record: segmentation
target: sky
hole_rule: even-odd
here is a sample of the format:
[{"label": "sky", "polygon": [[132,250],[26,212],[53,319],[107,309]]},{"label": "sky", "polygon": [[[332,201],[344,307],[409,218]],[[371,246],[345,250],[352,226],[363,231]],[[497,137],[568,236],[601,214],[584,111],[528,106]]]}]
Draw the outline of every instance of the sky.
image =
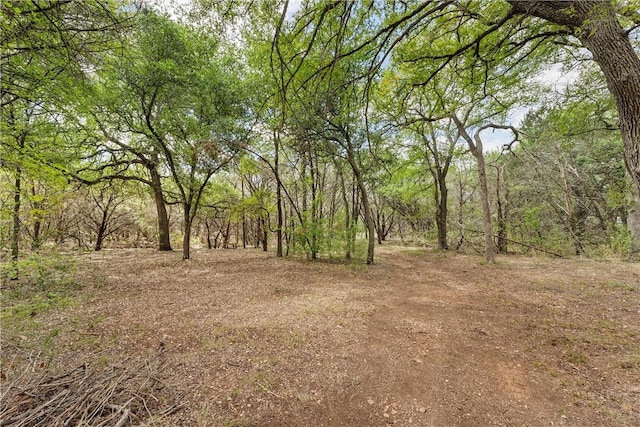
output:
[{"label": "sky", "polygon": [[288,6],[286,18],[289,20],[293,17],[294,13],[298,11],[300,9],[302,0],[289,0],[289,6]]},{"label": "sky", "polygon": [[[567,87],[578,78],[578,70],[573,70],[566,72],[561,64],[555,64],[547,70],[540,73],[536,80],[549,88],[550,92],[560,94],[564,93]],[[504,130],[499,130],[493,131],[489,130],[482,133],[485,152],[493,151],[497,150],[500,151],[504,145],[509,143],[512,139],[512,132]],[[534,108],[529,106],[517,109],[511,113],[506,122],[518,129],[527,113]]]}]

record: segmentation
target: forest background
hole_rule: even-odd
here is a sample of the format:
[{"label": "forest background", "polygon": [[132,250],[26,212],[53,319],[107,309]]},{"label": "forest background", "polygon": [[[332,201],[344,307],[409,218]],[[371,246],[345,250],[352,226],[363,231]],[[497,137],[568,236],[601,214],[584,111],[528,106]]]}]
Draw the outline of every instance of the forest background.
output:
[{"label": "forest background", "polygon": [[[163,251],[181,247],[186,260],[193,245],[212,248],[258,246],[284,256],[359,258],[373,264],[375,245],[391,239],[484,255],[488,263],[504,252],[638,258],[638,126],[638,4],[634,2],[450,2],[320,2],[242,1],[147,2],[95,1],[3,1],[0,237],[6,276],[16,277],[21,253],[154,246]],[[565,75],[563,84],[549,77]]]}]

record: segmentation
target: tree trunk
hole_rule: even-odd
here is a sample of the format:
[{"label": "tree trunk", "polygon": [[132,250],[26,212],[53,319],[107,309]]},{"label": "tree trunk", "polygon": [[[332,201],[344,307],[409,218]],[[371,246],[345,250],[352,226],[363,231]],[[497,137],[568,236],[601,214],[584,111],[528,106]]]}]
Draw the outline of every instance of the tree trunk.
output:
[{"label": "tree trunk", "polygon": [[[246,249],[247,236],[247,232],[246,215],[244,207],[243,207],[242,214],[242,243],[243,249]],[[241,174],[240,179],[241,177],[241,198],[243,206],[245,205],[244,204],[245,195],[244,186],[244,178]]]},{"label": "tree trunk", "polygon": [[13,226],[11,250],[11,258],[14,262],[18,261],[19,256],[19,252],[20,222],[21,192],[21,169],[19,166],[16,170],[16,173],[14,187],[14,194],[13,217]]},{"label": "tree trunk", "polygon": [[465,238],[464,219],[464,208],[465,206],[464,189],[465,191],[464,184],[460,176],[458,183],[458,195],[457,193],[458,201],[458,208],[457,223],[459,230],[460,235],[456,244],[455,251],[459,250],[462,246],[464,242]]},{"label": "tree trunk", "polygon": [[11,257],[12,265],[11,280],[18,280],[18,271],[17,264],[19,257],[20,229],[21,231],[20,220],[21,194],[21,166],[16,167],[16,172],[14,184],[14,200],[12,216],[13,224],[11,247]]},{"label": "tree trunk", "polygon": [[36,196],[36,190],[35,185],[36,184],[32,183],[31,188],[31,193],[34,199],[33,205],[32,206],[35,213],[34,218],[33,237],[31,247],[32,250],[37,252],[42,244],[41,239],[42,222],[41,207],[41,203],[35,202]]},{"label": "tree trunk", "polygon": [[640,239],[636,238],[640,235],[640,192],[634,192],[634,204],[628,214],[627,223],[632,236],[629,251],[629,261],[640,261]]},{"label": "tree trunk", "polygon": [[365,225],[366,225],[368,233],[368,244],[367,259],[366,261],[369,265],[374,263],[375,237],[375,226],[370,207],[368,195],[362,174],[355,160],[352,149],[347,149],[347,158],[354,174],[360,195],[364,212]]},{"label": "tree trunk", "polygon": [[349,232],[348,239],[349,249],[348,249],[352,256],[355,251],[356,247],[356,242],[358,223],[360,208],[360,201],[358,195],[357,186],[355,182],[352,182],[351,185],[351,196],[352,201],[351,208],[351,216]]},{"label": "tree trunk", "polygon": [[486,168],[484,156],[481,149],[479,150],[474,150],[473,154],[477,162],[479,186],[480,188],[481,204],[483,216],[484,248],[484,256],[487,263],[495,263],[495,246],[493,240],[493,230],[491,220],[491,212],[489,202],[489,195],[486,174]]},{"label": "tree trunk", "polygon": [[446,178],[440,174],[436,174],[436,189],[434,194],[436,205],[436,215],[437,237],[437,245],[439,249],[448,250],[449,248],[447,241],[447,225],[448,207],[447,203],[448,195],[448,190],[446,186]]},{"label": "tree trunk", "polygon": [[481,205],[483,216],[484,248],[484,253],[485,261],[490,264],[495,263],[495,246],[493,240],[493,229],[491,221],[491,212],[489,202],[489,196],[486,173],[486,168],[483,150],[483,145],[480,134],[485,129],[496,126],[491,124],[480,127],[475,133],[473,140],[466,130],[461,120],[457,116],[453,115],[451,117],[455,123],[461,135],[467,142],[472,155],[475,157],[478,171],[478,180],[480,189]]},{"label": "tree trunk", "polygon": [[276,257],[283,257],[283,237],[282,233],[283,227],[283,220],[282,197],[281,183],[279,173],[279,150],[280,144],[278,131],[274,135],[275,152],[274,163],[274,172],[276,180],[276,196],[277,218],[277,227],[276,234],[277,242]]},{"label": "tree trunk", "polygon": [[269,229],[267,224],[265,218],[261,218],[262,224],[262,234],[263,232],[262,239],[262,248],[264,252],[268,252],[268,235]]},{"label": "tree trunk", "polygon": [[[608,87],[616,102],[619,118],[619,122],[624,148],[625,164],[629,175],[635,186],[636,192],[640,192],[640,60],[630,41],[629,36],[621,26],[616,16],[614,2],[606,1],[575,1],[565,2],[519,1],[511,0],[510,3],[516,12],[532,15],[571,28],[584,46],[593,54],[593,58],[604,74]],[[640,197],[636,197],[634,207],[636,218],[630,229],[632,236],[630,259],[640,260],[640,226],[637,222],[640,218]]]},{"label": "tree trunk", "polygon": [[150,174],[158,218],[159,244],[158,249],[161,251],[171,251],[172,249],[170,241],[169,226],[169,221],[167,212],[163,197],[160,176],[154,164],[146,167],[148,168]]},{"label": "tree trunk", "polygon": [[96,243],[93,251],[101,251],[102,247],[105,236],[107,226],[108,218],[108,204],[107,207],[102,213],[101,221],[98,227],[96,239]]},{"label": "tree trunk", "polygon": [[343,202],[345,211],[345,238],[346,242],[345,255],[345,259],[350,260],[352,256],[351,245],[351,213],[349,207],[349,203],[347,195],[346,188],[343,171],[338,165],[337,160],[334,164],[336,168],[340,182],[342,197]]},{"label": "tree trunk", "polygon": [[382,243],[384,232],[384,214],[379,211],[381,210],[377,210],[376,215],[376,225],[377,233],[376,231],[377,237],[378,245],[382,245]]},{"label": "tree trunk", "polygon": [[191,210],[192,207],[187,203],[183,203],[184,219],[184,224],[183,247],[183,260],[190,259],[190,241],[192,225]]},{"label": "tree trunk", "polygon": [[207,247],[208,249],[212,249],[211,237],[210,224],[209,225],[208,220],[205,219],[205,222],[204,222],[206,230],[206,237]]},{"label": "tree trunk", "polygon": [[[505,168],[504,165],[496,168],[496,192],[497,214],[497,243],[498,253],[505,254],[508,252],[508,243],[507,228],[509,205],[508,207],[509,199],[508,194],[509,194],[504,175],[505,173]],[[504,198],[503,200],[501,188],[504,184],[505,189],[504,194]]]},{"label": "tree trunk", "polygon": [[318,195],[317,191],[318,187],[318,183],[317,164],[314,163],[314,156],[310,151],[309,156],[309,169],[311,180],[311,225],[312,229],[311,236],[311,260],[317,260],[319,249],[319,239],[318,232],[319,234],[318,215]]}]

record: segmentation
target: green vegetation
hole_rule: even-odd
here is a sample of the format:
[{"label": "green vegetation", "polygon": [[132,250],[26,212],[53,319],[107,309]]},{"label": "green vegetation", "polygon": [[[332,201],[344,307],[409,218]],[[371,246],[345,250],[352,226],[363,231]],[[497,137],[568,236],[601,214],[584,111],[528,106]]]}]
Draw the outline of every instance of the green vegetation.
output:
[{"label": "green vegetation", "polygon": [[[51,350],[55,338],[61,331],[60,327],[49,328],[41,324],[40,317],[50,311],[62,309],[75,305],[74,293],[81,287],[74,279],[75,267],[75,261],[69,257],[31,254],[28,258],[14,263],[3,265],[3,282],[5,283],[0,291],[0,321],[3,332],[3,340],[18,340],[27,345],[35,345],[46,350]],[[21,279],[17,281],[6,280],[6,270],[12,271],[16,266],[20,272]]]},{"label": "green vegetation", "polygon": [[[565,2],[546,7],[541,1],[385,2],[264,1],[184,2],[166,9],[128,0],[2,1],[2,113],[0,123],[0,246],[14,263],[26,254],[44,249],[93,249],[152,246],[164,251],[180,246],[185,260],[194,244],[214,248],[259,247],[278,256],[301,255],[309,259],[338,258],[373,264],[375,247],[391,239],[481,254],[492,264],[497,254],[510,252],[607,257],[640,257],[640,231],[636,229],[640,189],[637,99],[640,95],[637,2]],[[631,87],[618,88],[617,71],[621,64],[630,64],[627,71]],[[15,280],[22,274],[15,266],[6,273]],[[597,28],[605,23],[619,30],[607,33]]]}]

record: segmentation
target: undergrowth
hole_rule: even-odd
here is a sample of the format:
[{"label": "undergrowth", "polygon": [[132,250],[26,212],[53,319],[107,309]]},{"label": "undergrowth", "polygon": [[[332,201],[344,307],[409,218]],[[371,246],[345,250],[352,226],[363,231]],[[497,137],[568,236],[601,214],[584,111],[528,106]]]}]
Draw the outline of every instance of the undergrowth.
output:
[{"label": "undergrowth", "polygon": [[[40,326],[37,320],[38,315],[54,309],[67,307],[74,304],[73,293],[79,289],[80,285],[75,281],[76,263],[71,257],[54,254],[41,255],[33,254],[15,263],[3,263],[1,267],[2,283],[0,290],[0,322],[3,332],[3,340],[17,336],[31,335],[29,332],[34,332],[36,336]],[[50,336],[44,331],[39,331],[45,333],[45,337]],[[17,272],[17,278],[13,280],[9,278],[16,277]]]}]

